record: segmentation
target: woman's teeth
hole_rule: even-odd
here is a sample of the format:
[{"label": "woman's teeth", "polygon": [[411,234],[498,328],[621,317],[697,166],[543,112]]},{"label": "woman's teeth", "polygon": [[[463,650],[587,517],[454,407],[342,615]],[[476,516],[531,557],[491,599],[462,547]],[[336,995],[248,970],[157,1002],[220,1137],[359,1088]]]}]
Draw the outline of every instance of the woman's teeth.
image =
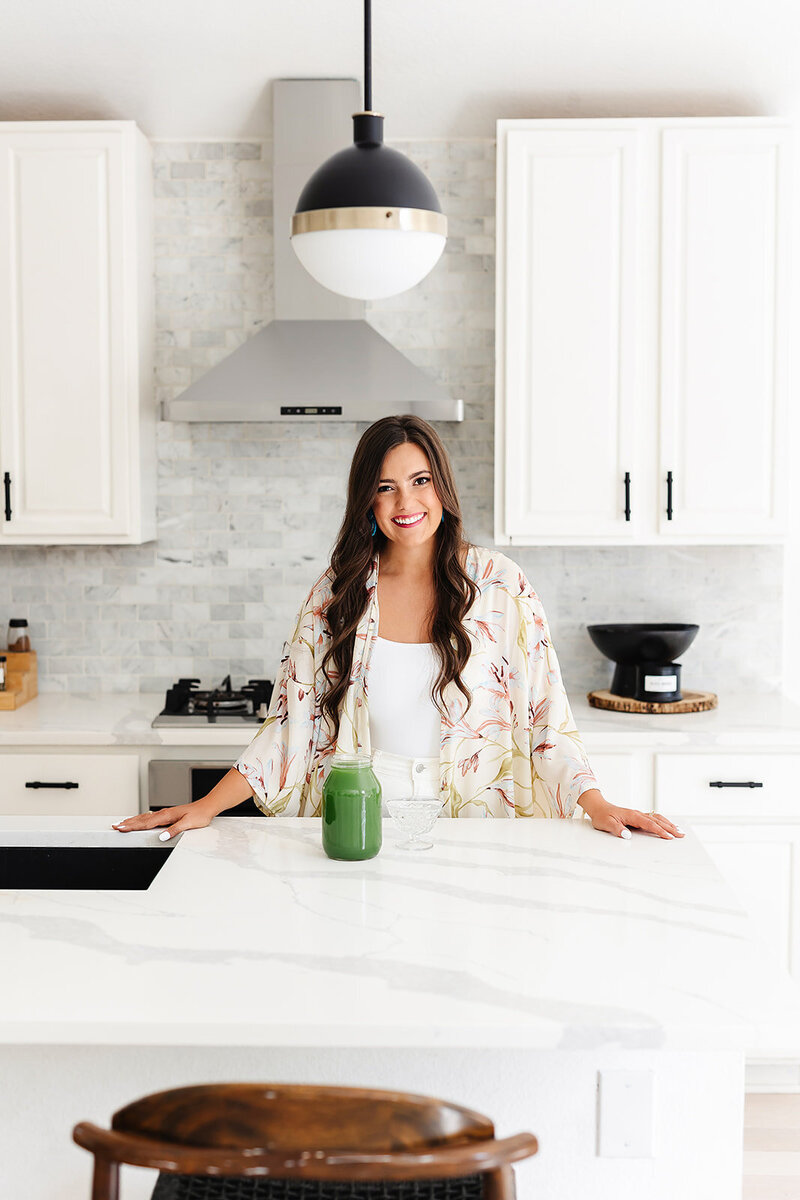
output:
[{"label": "woman's teeth", "polygon": [[412,526],[418,524],[425,516],[424,512],[413,517],[403,518],[393,518],[393,523],[406,527]]}]

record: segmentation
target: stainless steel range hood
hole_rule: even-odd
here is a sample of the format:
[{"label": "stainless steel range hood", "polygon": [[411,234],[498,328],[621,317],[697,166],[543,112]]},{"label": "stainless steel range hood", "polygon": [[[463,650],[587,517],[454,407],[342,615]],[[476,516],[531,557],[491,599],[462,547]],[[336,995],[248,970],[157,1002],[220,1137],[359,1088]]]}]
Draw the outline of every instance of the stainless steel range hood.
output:
[{"label": "stainless steel range hood", "polygon": [[454,400],[366,322],[364,303],[338,296],[317,284],[298,262],[289,241],[290,222],[296,201],[307,178],[326,158],[349,143],[352,113],[360,109],[359,89],[356,80],[280,80],[273,83],[273,192],[275,319],[173,400],[163,403],[164,419],[178,421],[373,421],[388,414],[413,413],[432,421],[463,421],[463,400]]}]

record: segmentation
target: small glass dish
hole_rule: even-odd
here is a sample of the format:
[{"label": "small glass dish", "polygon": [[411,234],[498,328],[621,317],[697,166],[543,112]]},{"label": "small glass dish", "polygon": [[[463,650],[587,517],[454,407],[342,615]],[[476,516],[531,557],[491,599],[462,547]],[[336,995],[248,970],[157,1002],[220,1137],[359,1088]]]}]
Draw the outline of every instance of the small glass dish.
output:
[{"label": "small glass dish", "polygon": [[436,797],[421,797],[419,798],[402,798],[387,800],[387,810],[400,831],[407,835],[407,839],[397,843],[397,849],[418,851],[432,848],[433,843],[419,836],[432,830],[445,802]]}]

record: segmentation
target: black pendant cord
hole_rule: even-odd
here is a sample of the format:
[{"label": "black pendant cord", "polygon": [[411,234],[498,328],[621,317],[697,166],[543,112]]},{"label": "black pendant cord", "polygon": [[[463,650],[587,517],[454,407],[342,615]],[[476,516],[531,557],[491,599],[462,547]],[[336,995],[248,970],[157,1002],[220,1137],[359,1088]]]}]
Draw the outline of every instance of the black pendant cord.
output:
[{"label": "black pendant cord", "polygon": [[371,0],[364,0],[364,109],[366,113],[372,111],[372,74],[371,51]]}]

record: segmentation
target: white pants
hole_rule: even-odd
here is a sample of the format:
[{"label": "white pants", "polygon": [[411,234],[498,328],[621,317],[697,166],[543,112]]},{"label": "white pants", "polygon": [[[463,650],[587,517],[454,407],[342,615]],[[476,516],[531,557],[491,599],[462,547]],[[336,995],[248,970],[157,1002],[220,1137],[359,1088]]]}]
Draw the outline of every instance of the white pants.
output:
[{"label": "white pants", "polygon": [[439,797],[440,791],[439,758],[409,758],[376,750],[373,753],[372,767],[381,785],[382,792],[383,814],[388,815],[386,804],[389,799]]}]

